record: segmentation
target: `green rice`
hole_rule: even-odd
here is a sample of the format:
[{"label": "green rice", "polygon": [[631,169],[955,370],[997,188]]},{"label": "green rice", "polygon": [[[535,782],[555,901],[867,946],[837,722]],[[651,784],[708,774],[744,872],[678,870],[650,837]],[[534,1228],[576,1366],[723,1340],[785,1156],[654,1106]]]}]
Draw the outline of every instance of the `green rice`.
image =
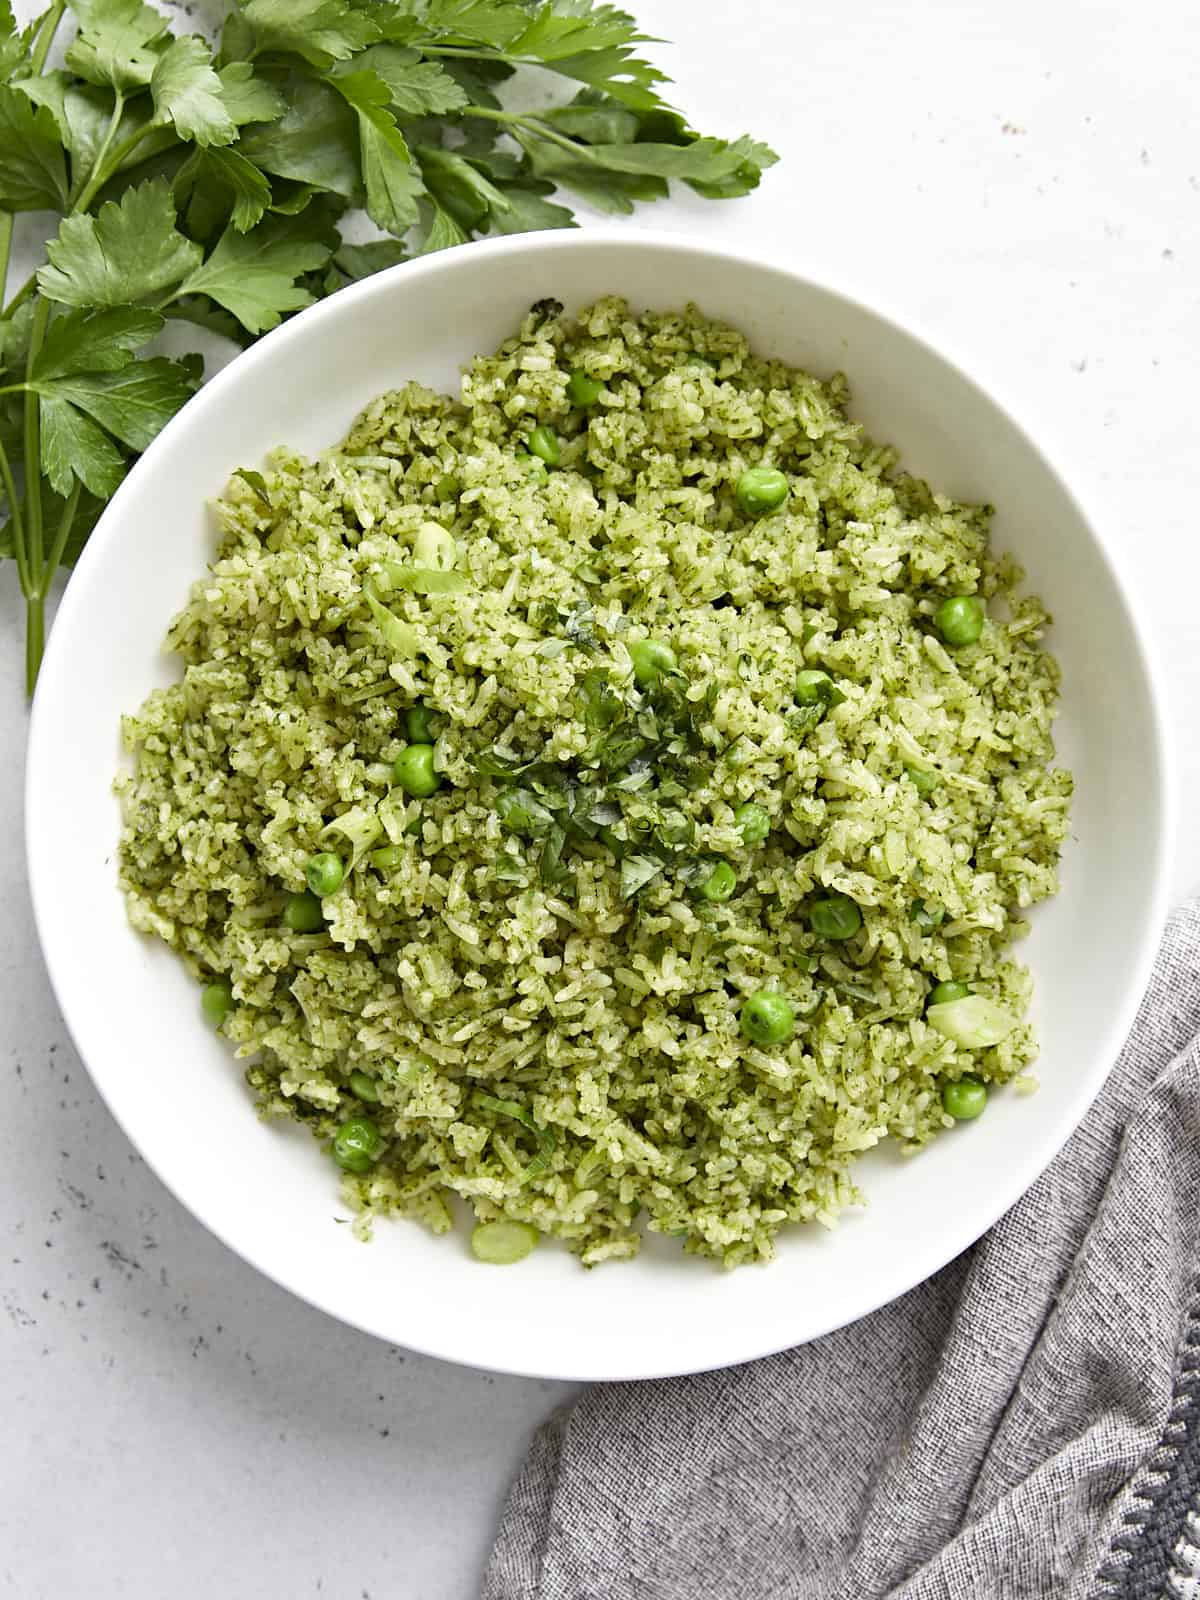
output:
[{"label": "green rice", "polygon": [[[183,676],[128,719],[121,871],[132,923],[175,948],[201,983],[228,980],[235,1002],[224,1023],[262,1112],[295,1117],[326,1143],[349,1118],[375,1122],[384,1154],[343,1185],[364,1231],[374,1215],[399,1214],[448,1231],[458,1196],[482,1223],[503,1218],[560,1238],[587,1264],[634,1255],[647,1228],[728,1265],[770,1257],[785,1222],[834,1220],[858,1195],[854,1158],[889,1137],[911,1151],[951,1125],[940,1091],[965,1073],[1026,1088],[1036,1040],[1024,1020],[987,1049],[957,1044],[925,1020],[930,985],[954,978],[1023,1020],[1031,977],[1009,954],[1028,907],[1054,893],[1072,786],[1050,740],[1059,671],[1040,643],[1048,616],[1009,559],[988,549],[989,508],[955,503],[908,475],[848,417],[845,379],[823,381],[751,352],[742,334],[697,312],[639,313],[609,297],[572,319],[542,302],[496,354],[473,361],[456,400],[411,384],[370,404],[342,445],[313,462],[281,449],[263,473],[234,477],[218,506],[220,551],[168,633]],[[417,801],[391,782],[410,706],[431,712],[440,789]],[[348,870],[316,933],[290,932],[281,913],[319,851],[338,853]],[[765,989],[788,997],[797,1019],[790,1041],[758,1047],[738,1027],[744,997]],[[776,513],[753,521],[734,498],[742,470],[764,462],[787,473],[791,495]],[[980,642],[950,650],[931,621],[945,596],[974,594],[988,601]],[[833,891],[857,902],[863,928],[843,943],[810,932],[813,900]],[[641,692],[629,645],[649,637],[671,646],[680,672]],[[447,592],[419,593],[433,523],[455,540]],[[797,704],[798,670],[828,672],[837,704]],[[748,800],[770,813],[770,836],[747,846],[733,815]],[[558,435],[561,461],[549,471],[526,447],[535,424]],[[588,411],[572,410],[567,385],[574,368],[604,384]],[[722,860],[737,876],[731,898],[710,903],[699,887]]]}]

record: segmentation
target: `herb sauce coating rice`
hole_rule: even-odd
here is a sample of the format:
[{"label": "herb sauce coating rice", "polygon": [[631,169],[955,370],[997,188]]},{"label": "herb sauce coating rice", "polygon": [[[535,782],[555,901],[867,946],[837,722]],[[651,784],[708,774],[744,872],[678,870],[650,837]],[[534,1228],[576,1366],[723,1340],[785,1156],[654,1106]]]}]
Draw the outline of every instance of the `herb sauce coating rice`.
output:
[{"label": "herb sauce coating rice", "polygon": [[909,476],[846,415],[847,388],[752,354],[743,336],[696,311],[638,314],[609,297],[572,319],[542,302],[498,353],[472,362],[457,401],[411,384],[370,404],[341,446],[313,462],[281,450],[264,473],[234,477],[219,505],[220,556],[169,631],[184,674],[128,720],[121,870],[132,922],[177,949],[206,989],[205,1012],[236,1045],[263,1112],[297,1117],[330,1146],[361,1221],[396,1212],[446,1231],[456,1194],[486,1223],[499,1218],[560,1237],[588,1264],[636,1254],[642,1228],[685,1236],[684,1248],[732,1264],[771,1256],[782,1223],[833,1219],[854,1200],[853,1158],[889,1135],[912,1149],[953,1124],[942,1091],[964,1119],[1033,1059],[1028,972],[1008,956],[1026,908],[1054,892],[1072,785],[1050,741],[1059,671],[1039,644],[1047,616],[1009,560],[988,550],[988,508],[956,504]]}]

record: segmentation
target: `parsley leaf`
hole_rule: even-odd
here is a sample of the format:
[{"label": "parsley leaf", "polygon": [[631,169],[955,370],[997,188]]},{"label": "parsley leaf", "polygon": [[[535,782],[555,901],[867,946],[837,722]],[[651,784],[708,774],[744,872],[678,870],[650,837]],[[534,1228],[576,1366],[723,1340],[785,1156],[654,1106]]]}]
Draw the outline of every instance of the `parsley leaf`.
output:
[{"label": "parsley leaf", "polygon": [[644,854],[624,855],[620,864],[620,894],[622,899],[631,899],[664,871],[664,862],[656,857]]},{"label": "parsley leaf", "polygon": [[241,7],[241,16],[251,31],[256,49],[261,52],[275,51],[293,53],[316,67],[326,68],[336,61],[344,60],[380,38],[380,28],[371,18],[356,10],[345,0],[249,0]]},{"label": "parsley leaf", "polygon": [[66,208],[68,189],[65,156],[54,116],[45,108],[35,108],[26,96],[7,86],[0,86],[0,207],[10,212]]},{"label": "parsley leaf", "polygon": [[34,379],[51,379],[79,372],[115,372],[132,361],[134,354],[161,331],[164,318],[155,311],[132,306],[100,311],[73,310],[54,319],[33,367]]},{"label": "parsley leaf", "polygon": [[251,63],[236,61],[221,68],[217,74],[221,85],[221,94],[227,113],[239,127],[246,124],[273,121],[282,116],[286,108],[286,100],[269,82],[255,75]]},{"label": "parsley leaf", "polygon": [[17,28],[10,0],[0,0],[0,81],[8,81],[24,64],[27,54],[25,41]]},{"label": "parsley leaf", "polygon": [[66,497],[77,477],[91,493],[105,499],[114,492],[124,475],[125,465],[122,453],[103,431],[65,400],[44,395],[39,402],[42,468],[47,480],[57,493]]},{"label": "parsley leaf", "polygon": [[394,239],[382,239],[357,245],[344,243],[335,251],[333,262],[348,281],[357,281],[397,264],[408,258],[404,245]]},{"label": "parsley leaf", "polygon": [[54,397],[85,413],[122,443],[137,451],[144,450],[195,389],[185,369],[179,364],[161,357],[130,362],[116,371],[68,374],[51,378],[34,378],[32,386],[42,397]]},{"label": "parsley leaf", "polygon": [[763,170],[775,164],[779,156],[769,147],[743,135],[729,146],[730,152],[739,155],[739,163],[734,170],[719,178],[692,178],[688,180],[691,187],[705,198],[718,199],[736,198],[753,190],[758,185]]},{"label": "parsley leaf", "polygon": [[256,335],[277,325],[283,315],[312,303],[313,295],[295,282],[299,275],[324,265],[330,254],[330,243],[321,241],[295,223],[281,219],[269,219],[249,233],[239,233],[233,228],[227,229],[208,258],[194,269],[178,289],[180,295],[203,294],[234,314],[248,331]]},{"label": "parsley leaf", "polygon": [[420,249],[420,254],[426,254],[457,246],[467,241],[467,234],[447,211],[435,204],[433,208],[433,216]]},{"label": "parsley leaf", "polygon": [[491,231],[501,234],[515,234],[527,231],[562,228],[575,228],[577,224],[570,210],[544,198],[544,192],[550,189],[551,185],[531,186],[504,185],[502,190],[506,203],[505,210],[493,210],[490,217]]},{"label": "parsley leaf", "polygon": [[228,144],[237,137],[237,126],[225,102],[221,80],[213,69],[211,54],[203,40],[195,37],[183,37],[175,40],[157,59],[150,82],[150,89],[158,122],[171,122],[181,137],[202,146]]},{"label": "parsley leaf", "polygon": [[271,185],[265,175],[236,149],[214,147],[195,151],[177,173],[174,184],[174,195],[181,209],[185,209],[195,192],[205,193],[211,204],[217,203],[214,196],[221,195],[223,204],[222,219],[232,210],[232,221],[237,231],[246,232],[260,221],[272,201]]},{"label": "parsley leaf", "polygon": [[123,92],[144,87],[150,83],[158,57],[157,47],[167,30],[166,18],[140,0],[72,0],[72,8],[79,20],[79,32],[66,53],[66,64],[69,69],[93,84],[112,87]]},{"label": "parsley leaf", "polygon": [[359,122],[360,151],[367,212],[376,225],[393,234],[402,235],[417,219],[417,198],[424,193],[424,185],[413,163],[409,148],[388,107],[390,96],[387,86],[374,70],[335,74],[329,80],[355,112]]},{"label": "parsley leaf", "polygon": [[560,60],[577,57],[584,51],[603,52],[612,49],[631,50],[634,45],[657,41],[639,31],[629,14],[607,4],[594,7],[583,13],[565,13],[551,5],[542,6],[527,27],[509,46],[508,53],[550,64]]},{"label": "parsley leaf", "polygon": [[448,212],[462,228],[470,230],[480,227],[488,217],[510,211],[511,204],[506,195],[472,164],[456,152],[422,145],[417,152],[426,185],[441,207]]},{"label": "parsley leaf", "polygon": [[105,203],[96,217],[77,215],[64,218],[57,237],[46,246],[50,263],[39,270],[37,280],[41,293],[49,299],[76,306],[114,306],[144,302],[175,286],[199,265],[204,251],[177,231],[171,191],[164,179],[153,179],[126,191],[119,202]]},{"label": "parsley leaf", "polygon": [[384,31],[388,37],[415,42],[444,34],[453,42],[476,43],[504,49],[529,26],[529,12],[510,0],[428,0],[417,19],[399,18],[391,24],[384,22]]},{"label": "parsley leaf", "polygon": [[375,45],[362,52],[355,60],[355,67],[374,71],[386,86],[392,108],[403,116],[440,116],[457,110],[469,103],[465,90],[437,61],[421,61],[418,51],[389,45]]},{"label": "parsley leaf", "polygon": [[360,195],[362,184],[355,116],[343,98],[324,82],[305,78],[290,88],[283,116],[267,125],[249,128],[238,143],[239,152],[264,171],[352,199]]},{"label": "parsley leaf", "polygon": [[164,317],[170,320],[185,321],[246,348],[254,339],[235,317],[213,302],[200,295],[182,295],[162,308]]},{"label": "parsley leaf", "polygon": [[53,71],[36,78],[21,79],[12,86],[38,105],[46,107],[56,123],[61,141],[71,157],[73,170],[76,174],[89,171],[96,158],[109,125],[111,110],[109,97],[105,91],[88,84],[77,84],[63,71]]}]

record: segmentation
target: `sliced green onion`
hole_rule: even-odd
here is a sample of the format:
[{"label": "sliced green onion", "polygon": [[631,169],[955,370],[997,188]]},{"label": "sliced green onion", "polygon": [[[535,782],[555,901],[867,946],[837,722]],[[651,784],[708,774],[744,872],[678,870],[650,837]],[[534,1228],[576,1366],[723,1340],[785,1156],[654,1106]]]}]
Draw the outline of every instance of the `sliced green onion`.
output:
[{"label": "sliced green onion", "polygon": [[363,594],[385,645],[397,656],[404,659],[411,659],[417,655],[419,648],[419,636],[412,626],[398,617],[379,599],[375,580],[369,576],[363,583]]},{"label": "sliced green onion", "polygon": [[443,572],[449,571],[457,565],[458,553],[453,536],[439,524],[429,521],[422,524],[416,534],[413,546],[414,563],[417,567]]},{"label": "sliced green onion", "polygon": [[479,1092],[475,1098],[481,1108],[514,1119],[535,1133],[539,1147],[537,1154],[522,1172],[522,1184],[548,1168],[556,1146],[556,1140],[551,1132],[537,1124],[530,1113],[518,1102],[501,1099]]},{"label": "sliced green onion", "polygon": [[471,1234],[471,1249],[476,1258],[484,1263],[502,1265],[515,1264],[529,1255],[539,1242],[539,1232],[532,1225],[504,1220],[478,1224]]},{"label": "sliced green onion", "polygon": [[391,563],[389,573],[393,586],[418,595],[454,594],[463,593],[470,586],[468,578],[460,572],[426,567],[406,567]]},{"label": "sliced green onion", "polygon": [[582,1189],[588,1188],[594,1174],[605,1165],[605,1156],[597,1149],[593,1148],[583,1156],[575,1170],[574,1181],[577,1188]]},{"label": "sliced green onion", "polygon": [[376,811],[362,807],[355,807],[327,824],[318,835],[318,840],[323,844],[332,837],[340,837],[350,842],[352,853],[350,870],[354,870],[363,858],[384,834],[384,826]]},{"label": "sliced green onion", "polygon": [[393,872],[402,865],[405,859],[405,852],[402,846],[391,844],[372,851],[369,856],[370,864],[380,871],[387,873]]},{"label": "sliced green onion", "polygon": [[962,998],[931,1006],[927,1010],[926,1019],[934,1029],[963,1048],[980,1049],[997,1045],[1019,1025],[1017,1018],[984,996],[972,994]]}]

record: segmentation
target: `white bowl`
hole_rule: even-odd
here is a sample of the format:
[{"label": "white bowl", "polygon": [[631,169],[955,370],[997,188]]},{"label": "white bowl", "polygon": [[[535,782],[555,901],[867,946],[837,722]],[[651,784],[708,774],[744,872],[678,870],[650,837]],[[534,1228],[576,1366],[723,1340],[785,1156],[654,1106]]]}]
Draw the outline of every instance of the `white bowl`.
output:
[{"label": "white bowl", "polygon": [[[350,288],[289,322],[222,371],[167,428],[134,469],[94,533],[60,608],[36,699],[28,758],[28,849],[33,901],[51,977],[74,1040],[112,1112],[161,1179],[219,1238],[270,1277],[335,1316],[396,1343],[474,1366],[560,1378],[642,1378],[736,1363],[825,1334],[906,1291],[967,1247],[1021,1195],[1066,1140],[1096,1095],[1132,1021],[1163,919],[1170,828],[1165,733],[1144,640],[1109,553],[1068,489],[1011,417],[955,365],[884,315],[792,272],[670,236],[613,232],[540,234],[475,245],[404,265]],[[207,505],[233,470],[283,442],[314,453],[338,440],[364,402],[410,378],[450,389],[469,356],[495,348],[534,300],[553,295],[573,308],[611,291],[662,309],[691,300],[746,332],[757,348],[825,374],[842,367],[852,381],[853,410],[915,470],[951,494],[996,501],[995,542],[1014,551],[1057,616],[1051,642],[1066,675],[1058,747],[1077,777],[1073,838],[1064,858],[1062,895],[1038,912],[1025,952],[1036,976],[1041,1089],[1032,1099],[998,1094],[981,1122],[942,1138],[912,1161],[878,1150],[860,1164],[870,1204],[829,1232],[813,1227],[786,1232],[775,1264],[725,1274],[657,1239],[638,1260],[585,1272],[566,1251],[546,1245],[520,1266],[500,1271],[474,1262],[461,1235],[435,1239],[408,1222],[380,1223],[369,1246],[337,1224],[336,1173],[306,1132],[259,1123],[229,1049],[202,1024],[195,985],[165,947],[131,932],[116,885],[118,718],[175,671],[160,649],[166,626],[214,551]]]}]

